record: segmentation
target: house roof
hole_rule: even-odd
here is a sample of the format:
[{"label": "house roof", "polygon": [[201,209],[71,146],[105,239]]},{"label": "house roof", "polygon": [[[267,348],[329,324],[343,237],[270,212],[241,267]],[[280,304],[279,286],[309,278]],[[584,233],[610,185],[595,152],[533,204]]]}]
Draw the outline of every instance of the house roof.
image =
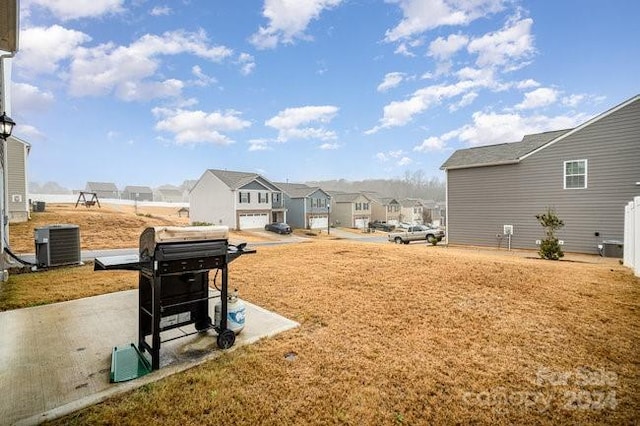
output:
[{"label": "house roof", "polygon": [[279,188],[283,190],[290,198],[303,198],[307,197],[311,195],[315,192],[319,190],[329,195],[327,192],[316,186],[315,187],[311,187],[305,184],[295,183],[289,183],[275,182],[274,184]]},{"label": "house roof", "polygon": [[506,143],[481,147],[459,150],[454,152],[441,167],[441,170],[476,167],[516,163],[561,140],[573,134],[623,108],[636,102],[640,102],[640,94],[635,96],[608,110],[572,129],[561,130],[529,135],[525,136],[522,141],[513,143]]},{"label": "house roof", "polygon": [[553,131],[535,134],[525,135],[521,142],[504,143],[458,150],[451,155],[441,167],[441,169],[451,169],[475,167],[490,165],[506,164],[516,162],[525,155],[541,147],[549,142],[570,131],[572,129],[564,129],[566,130]]},{"label": "house roof", "polygon": [[403,207],[412,207],[417,206],[415,205],[422,206],[423,205],[421,200],[414,198],[404,198],[406,199],[398,200],[399,204]]},{"label": "house roof", "polygon": [[334,201],[337,203],[348,203],[355,202],[360,196],[364,197],[368,200],[370,200],[370,197],[362,193],[347,193],[330,191],[329,193]]},{"label": "house roof", "polygon": [[165,195],[177,195],[181,196],[183,195],[183,191],[177,188],[159,188],[158,191],[160,194]]},{"label": "house roof", "polygon": [[135,193],[148,193],[146,194],[153,193],[153,192],[151,188],[147,186],[125,186],[124,191],[123,189],[124,192]]},{"label": "house roof", "polygon": [[87,188],[91,191],[101,191],[118,192],[118,190],[115,184],[110,182],[87,182],[86,187]]},{"label": "house roof", "polygon": [[399,204],[398,200],[394,198],[388,197],[382,197],[378,199],[379,202],[384,205],[395,204]]},{"label": "house roof", "polygon": [[269,185],[273,186],[273,189],[280,189],[274,184],[262,176],[256,173],[241,172],[235,171],[212,169],[207,170],[213,174],[230,188],[236,190],[255,180],[262,180]]}]

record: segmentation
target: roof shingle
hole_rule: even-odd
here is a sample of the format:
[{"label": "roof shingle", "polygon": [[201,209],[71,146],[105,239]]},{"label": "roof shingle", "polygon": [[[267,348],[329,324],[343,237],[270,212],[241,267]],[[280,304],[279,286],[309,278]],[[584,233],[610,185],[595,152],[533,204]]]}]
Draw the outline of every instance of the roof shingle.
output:
[{"label": "roof shingle", "polygon": [[518,142],[506,143],[463,149],[455,151],[445,162],[440,169],[450,169],[475,167],[489,165],[505,164],[518,161],[523,156],[539,148],[571,130],[570,128],[563,130],[553,131],[536,134],[525,135],[522,141]]}]

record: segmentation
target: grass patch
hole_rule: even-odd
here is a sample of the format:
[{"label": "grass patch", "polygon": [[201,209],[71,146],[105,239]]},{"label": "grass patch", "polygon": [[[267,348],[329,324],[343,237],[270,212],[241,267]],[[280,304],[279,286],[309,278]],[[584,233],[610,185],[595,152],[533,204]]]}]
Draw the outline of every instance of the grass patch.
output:
[{"label": "grass patch", "polygon": [[8,282],[0,284],[0,311],[22,308],[65,301],[130,289],[137,288],[137,275],[131,272],[121,271],[93,272],[93,263],[81,266],[56,268],[32,273],[10,274]]},{"label": "grass patch", "polygon": [[[305,244],[261,248],[256,255],[241,257],[230,266],[230,285],[239,288],[242,298],[302,323],[299,328],[223,355],[218,359],[56,421],[53,424],[144,424],[150,421],[171,425],[194,424],[534,424],[633,424],[640,418],[640,373],[637,351],[640,341],[640,281],[627,270],[613,263],[546,262],[458,249],[426,250],[424,245],[361,244],[344,241],[315,241]],[[614,392],[616,405],[597,406],[597,396]],[[608,381],[583,379],[596,376],[599,371],[615,377]],[[569,375],[565,383],[549,378],[555,375]],[[580,405],[572,405],[572,395],[581,396]],[[94,273],[100,281],[112,272]]]}]

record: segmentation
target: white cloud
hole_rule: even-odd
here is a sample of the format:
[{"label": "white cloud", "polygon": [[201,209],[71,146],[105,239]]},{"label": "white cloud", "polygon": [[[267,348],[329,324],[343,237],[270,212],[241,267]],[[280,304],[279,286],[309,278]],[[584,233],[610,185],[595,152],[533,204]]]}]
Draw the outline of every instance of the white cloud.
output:
[{"label": "white cloud", "polygon": [[198,79],[193,83],[197,86],[204,87],[217,83],[216,78],[208,76],[203,72],[201,67],[197,65],[192,67],[192,74]]},{"label": "white cloud", "polygon": [[48,109],[54,103],[54,95],[48,91],[42,91],[37,87],[29,84],[12,82],[11,90],[12,106],[15,111],[43,111]]},{"label": "white cloud", "polygon": [[469,53],[478,55],[476,63],[479,67],[490,67],[503,66],[509,69],[515,69],[521,66],[525,60],[529,59],[534,54],[533,37],[531,33],[531,28],[534,21],[529,18],[518,20],[511,19],[501,30],[486,34],[469,42],[467,49]]},{"label": "white cloud", "polygon": [[416,55],[410,50],[409,49],[406,43],[400,43],[397,47],[394,53],[402,55],[408,57],[415,57]]},{"label": "white cloud", "polygon": [[33,0],[26,0],[24,7],[27,9],[34,6],[39,6],[48,9],[53,15],[62,20],[69,20],[83,18],[95,18],[107,14],[113,14],[123,12],[123,8],[124,0]]},{"label": "white cloud", "polygon": [[316,123],[327,124],[334,118],[338,111],[338,107],[332,106],[304,106],[306,107],[289,108],[279,112],[277,116],[271,118],[265,122],[265,125],[279,130],[277,139],[280,143],[292,139],[309,139],[332,140],[337,138],[335,132],[327,130],[323,127],[308,127],[309,124]]},{"label": "white cloud", "polygon": [[458,130],[454,130],[443,135],[439,137],[433,136],[426,138],[420,145],[416,145],[413,149],[414,151],[421,152],[442,151],[447,149],[446,142],[458,136],[459,132]]},{"label": "white cloud", "polygon": [[478,97],[478,93],[474,92],[469,92],[471,93],[467,93],[461,97],[460,101],[449,106],[449,110],[450,112],[454,112],[461,108],[468,106],[473,103],[474,100]]},{"label": "white cloud", "polygon": [[400,159],[405,153],[404,151],[400,149],[401,150],[391,150],[385,153],[386,152],[378,152],[375,156],[375,158],[382,162],[386,162],[391,161],[395,159]]},{"label": "white cloud", "polygon": [[254,57],[247,53],[241,53],[238,57],[238,62],[241,66],[241,75],[248,75],[252,73],[256,66]]},{"label": "white cloud", "polygon": [[485,86],[491,83],[483,80],[474,81],[472,80],[463,80],[454,84],[446,85],[436,85],[430,86],[420,89],[413,93],[409,99],[402,101],[394,101],[385,106],[383,116],[380,120],[379,125],[365,132],[367,134],[372,134],[384,128],[401,126],[405,125],[411,121],[415,115],[421,113],[432,106],[470,91],[475,88]]},{"label": "white cloud", "polygon": [[441,138],[437,137],[429,137],[423,141],[420,145],[415,146],[413,150],[419,152],[439,151],[443,150],[445,146],[445,142]]},{"label": "white cloud", "polygon": [[25,29],[20,32],[20,50],[15,59],[15,64],[16,68],[29,75],[35,75],[45,73],[53,73],[57,72],[60,66],[60,62],[71,57],[80,45],[91,40],[91,37],[82,32],[65,28],[58,25],[54,25],[50,27],[34,27]]},{"label": "white cloud", "polygon": [[233,143],[232,139],[224,134],[228,132],[238,131],[250,127],[251,123],[240,118],[240,112],[231,110],[221,112],[217,111],[208,113],[203,111],[174,110],[165,108],[155,108],[151,111],[158,120],[155,126],[155,130],[173,133],[175,141],[178,145],[204,143],[210,143],[222,145]]},{"label": "white cloud", "polygon": [[167,16],[171,14],[172,13],[172,9],[170,7],[166,6],[156,6],[148,13],[153,16]]},{"label": "white cloud", "polygon": [[300,0],[296,1],[282,0],[264,0],[263,16],[269,20],[268,26],[259,28],[258,32],[251,36],[250,42],[259,49],[267,49],[277,47],[279,43],[291,44],[296,39],[308,39],[309,37],[304,33],[311,20],[318,19],[322,12],[337,6],[343,1],[341,0]]},{"label": "white cloud", "polygon": [[442,61],[448,60],[458,51],[465,47],[469,41],[467,36],[456,34],[451,34],[446,39],[439,37],[430,43],[428,51],[428,55]]},{"label": "white cloud", "polygon": [[[70,67],[70,91],[72,95],[79,96],[102,95],[113,92],[125,100],[144,99],[179,95],[181,86],[175,78],[162,81],[146,81],[155,75],[161,63],[159,56],[188,53],[213,61],[220,61],[232,54],[231,50],[223,46],[210,46],[207,42],[207,35],[202,31],[191,33],[182,31],[166,32],[161,36],[147,34],[128,46],[115,46],[111,44],[103,44],[92,49],[84,48],[77,49]],[[160,89],[157,94],[152,90],[142,90],[148,87]],[[130,96],[133,91],[136,96]]]},{"label": "white cloud", "polygon": [[340,145],[337,143],[325,143],[321,145],[320,144],[319,149],[326,150],[336,150],[340,148]]},{"label": "white cloud", "polygon": [[377,88],[378,92],[383,92],[392,88],[397,87],[403,80],[406,74],[399,72],[392,72],[386,74],[383,81]]},{"label": "white cloud", "polygon": [[562,98],[562,104],[569,107],[573,108],[575,107],[583,101],[585,100],[586,96],[583,94],[573,94],[575,95],[570,95]]},{"label": "white cloud", "polygon": [[505,114],[477,112],[473,114],[473,123],[464,126],[456,130],[459,139],[471,146],[476,146],[499,143],[520,141],[524,135],[554,130],[572,128],[587,120],[582,114],[551,117],[540,115],[527,116],[509,113]]},{"label": "white cloud", "polygon": [[413,161],[411,158],[404,156],[406,157],[402,157],[397,163],[398,166],[405,166],[413,163]]},{"label": "white cloud", "polygon": [[17,124],[14,130],[15,134],[23,139],[28,141],[37,139],[38,140],[42,140],[46,139],[45,134],[35,127],[31,125],[25,124]]},{"label": "white cloud", "polygon": [[154,82],[130,81],[124,82],[117,87],[116,94],[120,99],[127,101],[133,101],[166,98],[172,98],[180,96],[184,85],[182,81],[174,79],[169,79],[161,82]]},{"label": "white cloud", "polygon": [[446,25],[466,25],[476,19],[502,10],[505,0],[387,0],[387,3],[398,4],[403,11],[403,20],[394,28],[386,31],[386,41],[391,42],[411,38],[428,30]]},{"label": "white cloud", "polygon": [[248,141],[250,145],[248,151],[252,152],[255,151],[262,151],[269,150],[273,149],[269,146],[269,140],[263,139],[253,139]]},{"label": "white cloud", "polygon": [[558,91],[554,89],[550,88],[539,88],[524,94],[524,100],[520,103],[515,106],[516,109],[531,109],[543,107],[549,105],[557,101],[558,95]]},{"label": "white cloud", "polygon": [[528,80],[524,80],[517,82],[515,87],[519,89],[526,89],[538,87],[540,86],[540,83],[532,79],[526,79]]}]

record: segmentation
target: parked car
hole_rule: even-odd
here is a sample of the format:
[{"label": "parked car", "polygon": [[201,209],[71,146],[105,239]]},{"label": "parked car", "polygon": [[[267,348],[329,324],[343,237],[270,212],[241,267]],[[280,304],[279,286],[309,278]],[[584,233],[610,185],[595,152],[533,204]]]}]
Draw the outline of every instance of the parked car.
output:
[{"label": "parked car", "polygon": [[410,226],[408,229],[401,229],[388,234],[388,240],[400,244],[402,243],[407,244],[412,241],[428,241],[435,239],[438,243],[444,238],[445,234],[444,230],[423,225]]},{"label": "parked car", "polygon": [[265,225],[265,230],[268,231],[275,232],[281,234],[290,234],[292,231],[289,225],[285,223],[281,223],[276,222]]},{"label": "parked car", "polygon": [[373,221],[368,224],[369,228],[375,230],[381,230],[387,232],[389,232],[395,229],[395,226],[381,221]]}]

